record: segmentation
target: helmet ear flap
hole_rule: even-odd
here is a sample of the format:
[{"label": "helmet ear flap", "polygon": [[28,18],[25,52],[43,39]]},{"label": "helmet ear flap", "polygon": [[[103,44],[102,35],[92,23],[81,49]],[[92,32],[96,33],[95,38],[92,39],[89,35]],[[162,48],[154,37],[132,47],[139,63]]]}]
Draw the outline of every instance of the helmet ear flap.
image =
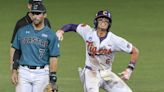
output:
[{"label": "helmet ear flap", "polygon": [[94,23],[94,27],[96,30],[98,23],[96,19],[95,18]]}]

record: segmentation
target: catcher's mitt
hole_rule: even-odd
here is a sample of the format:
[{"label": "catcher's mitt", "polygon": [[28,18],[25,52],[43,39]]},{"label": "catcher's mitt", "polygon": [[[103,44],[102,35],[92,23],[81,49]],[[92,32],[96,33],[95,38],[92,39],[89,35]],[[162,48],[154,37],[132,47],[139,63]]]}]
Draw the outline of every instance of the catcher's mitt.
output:
[{"label": "catcher's mitt", "polygon": [[55,85],[51,85],[50,83],[45,87],[44,92],[58,92],[58,88],[56,84]]}]

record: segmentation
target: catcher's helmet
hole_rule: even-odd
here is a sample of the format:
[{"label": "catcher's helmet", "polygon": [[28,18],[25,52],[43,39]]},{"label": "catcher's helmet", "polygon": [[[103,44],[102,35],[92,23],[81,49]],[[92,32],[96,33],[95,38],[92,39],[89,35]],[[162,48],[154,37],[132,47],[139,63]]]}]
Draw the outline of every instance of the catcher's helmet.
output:
[{"label": "catcher's helmet", "polygon": [[100,18],[104,17],[108,19],[109,21],[109,25],[107,31],[109,31],[109,29],[111,26],[112,22],[111,13],[108,11],[98,11],[98,14],[97,12],[96,16],[94,20],[94,25],[96,29],[98,24],[98,23],[97,19]]}]

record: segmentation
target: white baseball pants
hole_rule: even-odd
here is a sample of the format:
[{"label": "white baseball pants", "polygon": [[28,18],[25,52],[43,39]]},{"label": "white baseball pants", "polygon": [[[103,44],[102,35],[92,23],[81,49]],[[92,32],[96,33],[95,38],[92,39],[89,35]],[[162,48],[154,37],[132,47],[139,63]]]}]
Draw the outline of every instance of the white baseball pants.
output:
[{"label": "white baseball pants", "polygon": [[46,67],[42,69],[30,69],[26,67],[20,66],[18,72],[18,84],[16,86],[16,92],[43,92],[43,91],[46,86],[47,84],[48,86],[49,80],[49,70],[48,66],[44,66]]},{"label": "white baseball pants", "polygon": [[[106,92],[132,92],[132,91],[125,82],[121,79],[115,74],[109,70],[107,73],[105,70],[106,74],[103,72],[102,74],[101,71],[95,71],[88,69],[84,68],[84,69],[80,71],[80,68],[79,70],[80,78],[84,86],[84,92],[99,92],[99,88],[103,88]],[[107,76],[108,75],[110,76]]]}]

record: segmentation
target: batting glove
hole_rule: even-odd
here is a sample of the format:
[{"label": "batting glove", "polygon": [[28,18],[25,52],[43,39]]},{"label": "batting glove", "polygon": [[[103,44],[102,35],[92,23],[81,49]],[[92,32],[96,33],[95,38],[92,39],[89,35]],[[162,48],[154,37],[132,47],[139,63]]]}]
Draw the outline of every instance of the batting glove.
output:
[{"label": "batting glove", "polygon": [[132,73],[132,70],[128,68],[126,69],[124,69],[126,70],[121,73],[119,73],[119,74],[123,80],[129,80]]},{"label": "batting glove", "polygon": [[63,30],[58,30],[56,33],[56,34],[58,38],[58,40],[62,41],[63,40],[63,36],[64,32]]}]

